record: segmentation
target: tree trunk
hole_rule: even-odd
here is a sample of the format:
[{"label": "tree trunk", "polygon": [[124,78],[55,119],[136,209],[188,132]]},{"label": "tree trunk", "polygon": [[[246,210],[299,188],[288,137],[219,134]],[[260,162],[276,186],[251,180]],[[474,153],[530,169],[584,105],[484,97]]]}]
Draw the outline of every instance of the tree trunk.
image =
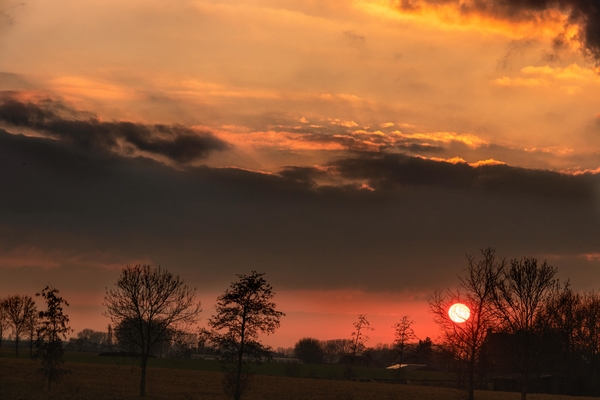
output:
[{"label": "tree trunk", "polygon": [[236,378],[234,392],[234,399],[236,400],[240,400],[241,398],[241,382],[242,376],[243,358],[244,344],[242,338],[242,342],[240,347],[240,351],[238,355],[238,362],[236,374]]},{"label": "tree trunk", "polygon": [[141,370],[140,391],[140,396],[143,397],[145,396],[146,373],[146,371],[148,356],[146,355],[142,355],[141,362]]},{"label": "tree trunk", "polygon": [[16,350],[16,358],[19,358],[19,336],[20,335],[16,334],[15,340]]},{"label": "tree trunk", "polygon": [[474,357],[469,363],[469,373],[468,394],[468,399],[470,400],[474,400],[474,382],[475,366],[475,362]]},{"label": "tree trunk", "polygon": [[521,396],[521,400],[526,400],[527,392],[527,384],[525,381],[522,386]]}]

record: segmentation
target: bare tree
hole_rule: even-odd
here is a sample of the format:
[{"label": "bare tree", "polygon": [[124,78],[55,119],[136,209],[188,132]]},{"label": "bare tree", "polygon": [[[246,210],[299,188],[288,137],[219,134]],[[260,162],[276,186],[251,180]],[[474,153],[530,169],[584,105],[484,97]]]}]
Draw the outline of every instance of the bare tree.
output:
[{"label": "bare tree", "polygon": [[26,324],[27,328],[27,332],[29,339],[29,344],[30,358],[34,357],[33,356],[33,349],[36,336],[37,335],[40,322],[39,314],[35,308],[34,311],[30,317]]},{"label": "bare tree", "polygon": [[6,310],[5,299],[0,299],[0,351],[2,347],[2,341],[5,334],[8,329],[9,325],[8,315]]},{"label": "bare tree", "polygon": [[[472,255],[467,255],[467,265],[464,276],[459,278],[460,286],[456,291],[447,290],[443,291],[437,290],[429,300],[429,305],[435,321],[442,329],[443,345],[450,354],[459,360],[466,363],[468,367],[469,380],[468,385],[469,400],[473,400],[474,396],[476,366],[480,358],[482,348],[488,329],[492,327],[497,319],[494,306],[495,291],[506,265],[504,258],[497,258],[493,248],[481,249],[482,258],[478,260]],[[451,305],[457,302],[462,302],[470,308],[470,317],[462,323],[458,323],[451,320],[448,311]]]},{"label": "bare tree", "polygon": [[515,357],[515,364],[521,378],[521,399],[526,400],[531,376],[537,360],[534,348],[534,339],[537,321],[543,314],[545,304],[549,301],[559,288],[558,281],[554,279],[557,269],[544,262],[539,265],[536,258],[523,258],[518,260],[514,259],[510,261],[510,267],[503,271],[503,276],[495,292],[495,304],[497,312],[506,331],[515,335],[516,343],[516,349],[513,353]]},{"label": "bare tree", "polygon": [[46,376],[48,380],[48,390],[50,391],[52,382],[59,382],[68,371],[60,366],[63,362],[63,354],[62,339],[66,339],[66,335],[72,330],[68,325],[70,319],[64,313],[63,307],[69,305],[66,301],[58,295],[59,291],[53,287],[46,286],[41,293],[37,293],[36,296],[41,296],[46,302],[48,310],[39,312],[39,326],[37,329],[36,351],[35,358],[41,360],[42,366],[41,370]]},{"label": "bare tree", "polygon": [[393,325],[395,333],[395,339],[394,344],[399,356],[399,364],[401,365],[403,361],[403,358],[407,344],[411,341],[413,341],[417,338],[412,327],[414,321],[410,319],[409,315],[404,315],[399,322]]},{"label": "bare tree", "polygon": [[108,324],[106,337],[105,346],[104,346],[107,350],[111,351],[113,347],[114,344],[113,329],[111,324]]},{"label": "bare tree", "polygon": [[201,311],[200,302],[196,302],[195,289],[189,289],[178,275],[174,275],[166,270],[145,265],[125,266],[116,284],[116,289],[107,290],[103,304],[108,308],[104,315],[110,317],[115,327],[116,334],[120,332],[140,351],[141,365],[140,396],[145,396],[146,370],[148,359],[157,346],[165,337],[165,333],[172,329],[185,329],[198,321],[198,315]]},{"label": "bare tree", "polygon": [[596,292],[583,294],[581,297],[581,303],[576,312],[577,328],[574,335],[574,340],[575,346],[582,359],[586,360],[590,364],[586,364],[584,369],[588,376],[588,380],[594,389],[593,395],[598,396],[600,392],[599,378],[600,374],[600,293]]},{"label": "bare tree", "polygon": [[263,277],[264,273],[259,273],[252,271],[250,275],[239,274],[237,282],[233,282],[223,295],[219,296],[215,308],[217,313],[211,317],[208,323],[212,329],[211,336],[212,341],[218,346],[221,356],[225,362],[225,372],[224,389],[236,400],[240,399],[247,386],[250,370],[250,365],[270,356],[270,347],[263,345],[258,339],[259,334],[273,334],[280,325],[280,318],[286,314],[276,310],[276,304],[272,301],[274,294],[271,286]]},{"label": "bare tree", "polygon": [[574,377],[579,373],[578,368],[581,358],[576,340],[578,332],[582,332],[582,325],[587,316],[582,315],[581,311],[583,307],[584,296],[572,290],[567,282],[561,290],[557,291],[544,303],[541,315],[537,322],[536,327],[539,331],[536,336],[536,342],[542,342],[546,348],[553,351],[543,351],[544,358],[543,363],[554,371],[558,372],[558,378],[562,388],[567,388],[577,381]]},{"label": "bare tree", "polygon": [[360,355],[365,349],[366,347],[365,345],[369,338],[366,334],[366,332],[375,330],[370,325],[370,324],[366,317],[366,314],[359,314],[358,321],[354,323],[354,330],[351,335],[352,339],[352,349],[351,347],[352,356]]},{"label": "bare tree", "polygon": [[29,296],[14,295],[6,298],[4,302],[8,320],[15,336],[15,342],[16,356],[18,359],[19,353],[19,341],[21,333],[28,331],[29,324],[36,312],[36,307],[33,299]]}]

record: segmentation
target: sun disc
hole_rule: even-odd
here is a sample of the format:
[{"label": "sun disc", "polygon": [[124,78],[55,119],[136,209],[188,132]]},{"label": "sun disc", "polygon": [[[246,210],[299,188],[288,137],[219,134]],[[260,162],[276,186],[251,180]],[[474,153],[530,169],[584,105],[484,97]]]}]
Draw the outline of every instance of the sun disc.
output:
[{"label": "sun disc", "polygon": [[470,311],[469,307],[464,304],[460,303],[455,303],[449,308],[448,314],[451,320],[456,323],[463,323],[469,319],[470,315]]}]

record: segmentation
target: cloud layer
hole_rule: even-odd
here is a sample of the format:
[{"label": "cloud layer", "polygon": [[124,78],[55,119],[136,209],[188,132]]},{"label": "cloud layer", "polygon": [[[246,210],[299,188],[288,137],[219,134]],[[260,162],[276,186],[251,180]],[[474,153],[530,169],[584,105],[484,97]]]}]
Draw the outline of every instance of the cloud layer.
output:
[{"label": "cloud layer", "polygon": [[[425,288],[441,284],[461,269],[463,254],[491,244],[511,252],[507,255],[594,253],[600,226],[597,203],[598,176],[589,174],[576,176],[496,165],[475,167],[462,163],[454,164],[398,155],[363,154],[336,160],[317,168],[289,167],[274,175],[231,168],[189,167],[179,170],[146,158],[91,152],[71,142],[0,132],[0,186],[12,188],[0,198],[0,236],[6,253],[22,246],[37,249],[36,258],[45,251],[68,253],[70,261],[80,254],[106,253],[122,260],[148,260],[212,282],[252,268],[271,272],[279,284],[288,287],[362,287],[370,289]],[[417,267],[429,272],[416,276],[408,272]]]}]

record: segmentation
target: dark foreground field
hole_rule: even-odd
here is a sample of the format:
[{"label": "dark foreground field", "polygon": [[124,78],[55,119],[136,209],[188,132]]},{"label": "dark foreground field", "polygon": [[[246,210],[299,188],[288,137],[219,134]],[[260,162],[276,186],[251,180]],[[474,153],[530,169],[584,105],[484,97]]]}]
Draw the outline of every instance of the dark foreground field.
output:
[{"label": "dark foreground field", "polygon": [[[72,370],[62,383],[56,384],[49,394],[44,379],[37,371],[40,365],[30,360],[1,357],[0,362],[0,400],[34,400],[38,399],[97,400],[138,399],[139,367],[126,363],[120,365],[73,362],[68,362],[66,367]],[[443,400],[466,399],[466,393],[461,390],[414,385],[317,379],[256,375],[248,393],[247,400],[315,399],[332,400],[392,399],[413,400]],[[171,368],[150,368],[148,372],[147,399],[199,399],[226,399],[221,391],[221,372]],[[477,392],[477,398],[483,400],[518,400],[520,395],[514,393],[487,392]],[[577,397],[541,395],[530,395],[530,400],[571,400]]]}]

